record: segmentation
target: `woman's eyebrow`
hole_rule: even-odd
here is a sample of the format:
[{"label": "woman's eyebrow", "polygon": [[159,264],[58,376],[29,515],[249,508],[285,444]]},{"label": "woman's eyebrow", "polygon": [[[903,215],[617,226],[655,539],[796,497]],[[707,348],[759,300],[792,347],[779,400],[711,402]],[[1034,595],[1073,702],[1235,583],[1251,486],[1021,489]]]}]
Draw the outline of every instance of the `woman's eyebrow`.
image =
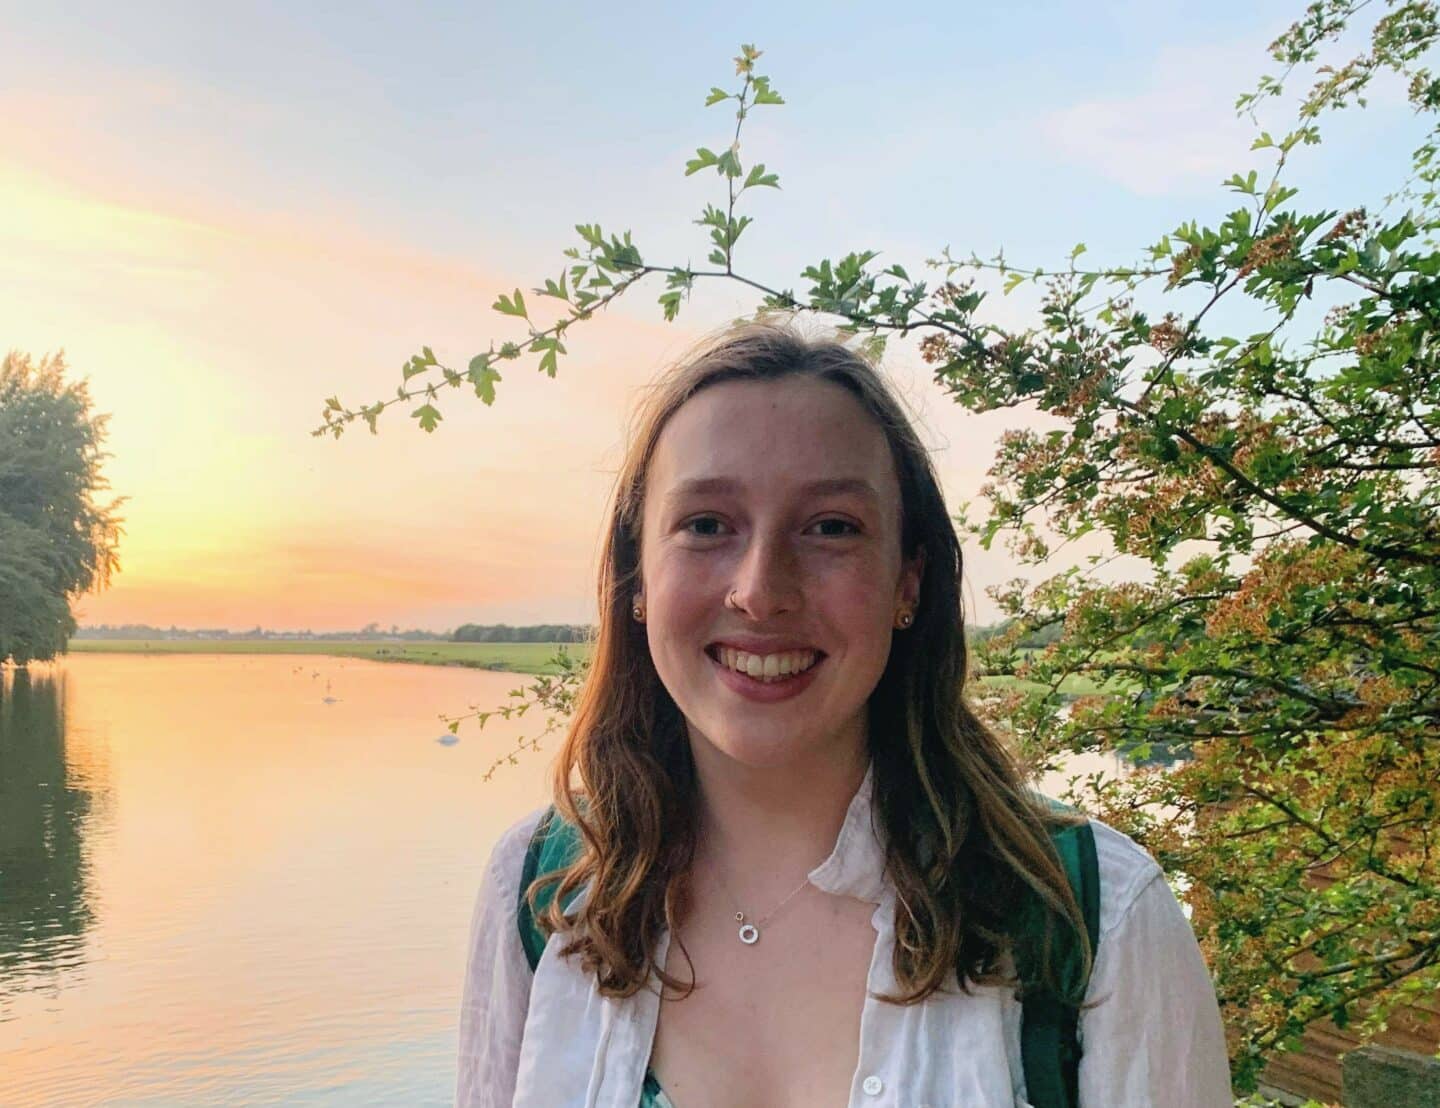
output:
[{"label": "woman's eyebrow", "polygon": [[[798,490],[805,495],[830,495],[851,494],[878,503],[880,498],[878,492],[869,480],[856,477],[818,479],[806,484]],[[728,477],[705,477],[683,480],[667,493],[667,501],[677,501],[693,495],[708,494],[728,494],[743,491],[743,483]]]}]

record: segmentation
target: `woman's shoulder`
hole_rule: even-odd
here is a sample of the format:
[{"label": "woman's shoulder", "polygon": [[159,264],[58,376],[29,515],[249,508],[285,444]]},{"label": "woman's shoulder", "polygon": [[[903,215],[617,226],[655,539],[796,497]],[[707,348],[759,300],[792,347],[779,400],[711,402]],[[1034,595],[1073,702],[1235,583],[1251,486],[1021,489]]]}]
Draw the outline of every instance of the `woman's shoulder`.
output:
[{"label": "woman's shoulder", "polygon": [[531,838],[548,808],[548,804],[535,809],[510,825],[499,837],[492,848],[487,867],[487,876],[489,883],[501,889],[513,889],[517,896],[526,854]]},{"label": "woman's shoulder", "polygon": [[1131,910],[1144,891],[1154,882],[1164,880],[1163,870],[1149,852],[1128,836],[1099,820],[1092,818],[1088,820],[1094,837],[1100,882],[1100,932],[1102,936],[1115,928]]}]

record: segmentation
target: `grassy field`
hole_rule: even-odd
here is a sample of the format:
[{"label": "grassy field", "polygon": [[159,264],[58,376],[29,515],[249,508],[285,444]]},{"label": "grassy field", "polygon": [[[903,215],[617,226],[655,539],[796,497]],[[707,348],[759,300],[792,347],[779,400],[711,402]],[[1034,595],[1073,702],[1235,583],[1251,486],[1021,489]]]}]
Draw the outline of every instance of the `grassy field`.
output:
[{"label": "grassy field", "polygon": [[525,643],[478,643],[264,640],[166,640],[72,639],[68,649],[74,653],[181,654],[249,654],[316,655],[361,658],[385,662],[462,666],[491,670],[535,674],[558,672],[548,661],[562,648],[578,659],[589,657],[589,644]]}]

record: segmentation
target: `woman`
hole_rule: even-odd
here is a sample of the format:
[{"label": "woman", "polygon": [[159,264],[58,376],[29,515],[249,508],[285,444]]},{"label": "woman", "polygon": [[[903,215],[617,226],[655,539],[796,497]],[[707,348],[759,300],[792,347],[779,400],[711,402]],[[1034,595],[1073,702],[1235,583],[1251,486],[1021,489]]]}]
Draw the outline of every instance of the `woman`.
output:
[{"label": "woman", "polygon": [[[882,378],[851,349],[768,324],[735,330],[664,377],[643,411],[619,476],[600,573],[600,631],[590,671],[555,771],[555,819],[533,813],[495,846],[476,908],[462,1014],[458,1098],[461,1105],[716,1108],[762,1105],[1018,1106],[1061,1062],[1033,1058],[1031,996],[1065,995],[1083,1054],[1056,1083],[1084,1108],[1230,1106],[1225,1048],[1212,987],[1191,931],[1155,862],[1129,839],[1100,824],[1086,824],[1099,877],[1093,950],[1074,887],[1053,846],[1068,818],[1028,791],[1010,755],[965,704],[960,549],[928,456]],[[559,827],[575,847],[534,889],[517,919],[524,872]],[[532,972],[522,939],[531,906],[543,948]]]}]

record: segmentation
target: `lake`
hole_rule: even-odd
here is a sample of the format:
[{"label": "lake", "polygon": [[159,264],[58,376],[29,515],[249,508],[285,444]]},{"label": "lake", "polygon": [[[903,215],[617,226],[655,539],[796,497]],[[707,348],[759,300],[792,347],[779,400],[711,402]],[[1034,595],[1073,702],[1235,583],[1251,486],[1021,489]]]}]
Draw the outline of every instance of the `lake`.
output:
[{"label": "lake", "polygon": [[[533,716],[463,725],[456,745],[442,746],[440,714],[498,706],[529,679],[521,675],[315,656],[80,654],[53,665],[0,675],[0,1104],[449,1104],[452,1098],[457,1014],[470,912],[488,851],[503,830],[548,797],[548,765],[560,736],[482,781],[494,759],[540,726]],[[1112,768],[1099,758],[1084,769]]]},{"label": "lake", "polygon": [[499,753],[538,729],[535,717],[462,726],[458,744],[441,746],[439,714],[502,704],[523,675],[321,657],[72,655],[61,662],[0,678],[0,1104],[450,1104],[453,1094],[456,1022],[470,910],[489,848],[504,828],[543,802],[556,735],[484,784],[480,779]]}]

